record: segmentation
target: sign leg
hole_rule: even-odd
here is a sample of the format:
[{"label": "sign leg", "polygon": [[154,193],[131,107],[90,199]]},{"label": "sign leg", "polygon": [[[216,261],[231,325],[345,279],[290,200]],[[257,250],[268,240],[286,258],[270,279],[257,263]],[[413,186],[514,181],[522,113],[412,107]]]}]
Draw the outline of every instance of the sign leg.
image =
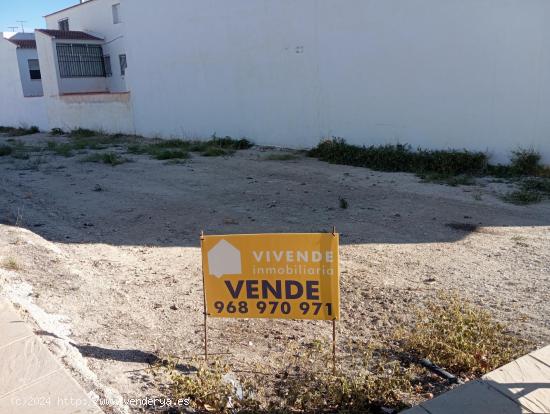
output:
[{"label": "sign leg", "polygon": [[333,366],[333,375],[336,375],[336,320],[334,320],[332,321],[333,325],[333,342],[332,346]]},{"label": "sign leg", "polygon": [[[203,296],[203,303],[204,325],[204,351],[205,361],[207,364],[208,360],[208,353],[207,330],[207,309],[206,300],[205,281],[204,268],[203,266],[202,273]],[[201,244],[201,251],[202,249],[202,245],[204,238],[204,233],[205,232],[201,231],[201,238],[200,236]]]},{"label": "sign leg", "polygon": [[208,360],[208,348],[207,343],[208,345],[207,338],[207,316],[206,309],[204,309],[204,351],[205,361],[207,364]]}]

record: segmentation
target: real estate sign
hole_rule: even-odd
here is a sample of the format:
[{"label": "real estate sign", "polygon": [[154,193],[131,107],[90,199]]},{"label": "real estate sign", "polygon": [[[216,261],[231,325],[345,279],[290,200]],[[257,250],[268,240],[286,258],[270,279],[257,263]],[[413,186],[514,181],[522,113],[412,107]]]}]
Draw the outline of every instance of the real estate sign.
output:
[{"label": "real estate sign", "polygon": [[272,234],[204,236],[201,240],[205,296],[207,314],[212,317],[243,318],[273,318],[327,320],[338,320],[340,312],[338,234],[324,233],[310,234]]}]

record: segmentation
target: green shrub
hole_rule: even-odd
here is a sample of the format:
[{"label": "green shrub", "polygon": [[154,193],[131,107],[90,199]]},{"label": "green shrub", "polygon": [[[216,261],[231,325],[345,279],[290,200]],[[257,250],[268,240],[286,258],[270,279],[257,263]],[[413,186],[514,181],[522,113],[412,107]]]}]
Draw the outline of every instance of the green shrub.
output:
[{"label": "green shrub", "polygon": [[0,133],[4,133],[11,136],[23,136],[35,134],[39,132],[40,132],[39,128],[35,126],[31,126],[30,128],[26,128],[20,127],[16,128],[12,127],[0,127]]},{"label": "green shrub", "polygon": [[542,195],[536,191],[531,191],[520,189],[522,190],[513,191],[508,193],[504,195],[503,200],[513,204],[521,205],[525,205],[538,203],[542,201],[543,199]]},{"label": "green shrub", "polygon": [[309,155],[331,163],[365,167],[380,171],[397,172],[436,173],[448,175],[471,174],[481,174],[487,169],[487,155],[480,152],[472,152],[464,150],[421,150],[413,151],[410,146],[401,144],[363,147],[347,144],[344,139],[338,138],[322,141],[318,146],[309,151]]},{"label": "green shrub", "polygon": [[81,128],[71,130],[68,134],[70,138],[89,138],[103,135],[102,133],[93,130]]},{"label": "green shrub", "polygon": [[519,190],[513,191],[508,193],[503,196],[504,200],[511,203],[521,205],[525,205],[537,203],[550,198],[550,178],[536,177],[538,178],[527,178],[522,180],[519,184]]},{"label": "green shrub", "polygon": [[148,144],[136,144],[128,146],[128,152],[135,154],[148,154],[154,158],[164,160],[174,158],[189,158],[188,152],[198,152],[205,156],[220,156],[231,155],[237,150],[249,148],[254,144],[245,139],[236,140],[229,137],[219,138],[214,136],[208,141],[187,140],[177,139],[159,140],[156,142]]},{"label": "green shrub", "polygon": [[250,149],[253,145],[248,139],[244,138],[238,139],[238,140],[228,136],[222,138],[218,137],[214,134],[209,141],[207,141],[208,146],[217,146],[225,149],[240,150]]},{"label": "green shrub", "polygon": [[14,149],[10,146],[6,145],[1,145],[0,148],[0,156],[6,156],[12,154],[13,150]]},{"label": "green shrub", "polygon": [[519,149],[512,152],[511,162],[510,166],[513,172],[517,175],[537,175],[542,168],[541,164],[540,166],[541,155],[532,149]]},{"label": "green shrub", "polygon": [[185,159],[189,158],[189,153],[186,151],[179,149],[162,149],[157,151],[156,151],[153,156],[158,160],[183,159]]},{"label": "green shrub", "polygon": [[546,195],[550,196],[550,178],[531,178],[523,180],[521,185],[524,190],[531,191],[536,191]]},{"label": "green shrub", "polygon": [[54,128],[50,131],[50,135],[55,136],[63,135],[66,133],[60,128]]}]

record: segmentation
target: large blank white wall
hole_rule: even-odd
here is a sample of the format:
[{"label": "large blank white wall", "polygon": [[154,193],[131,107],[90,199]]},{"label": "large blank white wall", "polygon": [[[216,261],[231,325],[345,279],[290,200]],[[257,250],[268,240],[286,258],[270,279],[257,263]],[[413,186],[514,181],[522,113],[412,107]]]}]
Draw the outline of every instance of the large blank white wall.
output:
[{"label": "large blank white wall", "polygon": [[532,147],[542,152],[546,162],[550,162],[550,3],[546,0],[232,0],[165,0],[161,3],[148,0],[123,0],[122,9],[125,17],[129,67],[127,81],[132,92],[137,132],[144,134],[207,136],[213,133],[250,137],[258,143],[296,147],[314,146],[321,137],[335,135],[345,137],[349,142],[366,145],[398,142],[432,148],[461,148],[489,150],[497,161],[506,161],[510,150],[519,147]]}]

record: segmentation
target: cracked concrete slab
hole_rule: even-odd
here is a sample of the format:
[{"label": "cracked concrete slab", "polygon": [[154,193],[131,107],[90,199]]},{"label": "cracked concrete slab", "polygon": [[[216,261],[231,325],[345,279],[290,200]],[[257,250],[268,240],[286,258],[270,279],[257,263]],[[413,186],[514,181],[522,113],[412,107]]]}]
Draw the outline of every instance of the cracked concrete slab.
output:
[{"label": "cracked concrete slab", "polygon": [[102,410],[93,402],[85,391],[55,358],[43,343],[39,340],[30,327],[19,315],[12,305],[0,297],[0,413],[5,414],[30,414],[38,412],[45,414],[101,414]]}]

